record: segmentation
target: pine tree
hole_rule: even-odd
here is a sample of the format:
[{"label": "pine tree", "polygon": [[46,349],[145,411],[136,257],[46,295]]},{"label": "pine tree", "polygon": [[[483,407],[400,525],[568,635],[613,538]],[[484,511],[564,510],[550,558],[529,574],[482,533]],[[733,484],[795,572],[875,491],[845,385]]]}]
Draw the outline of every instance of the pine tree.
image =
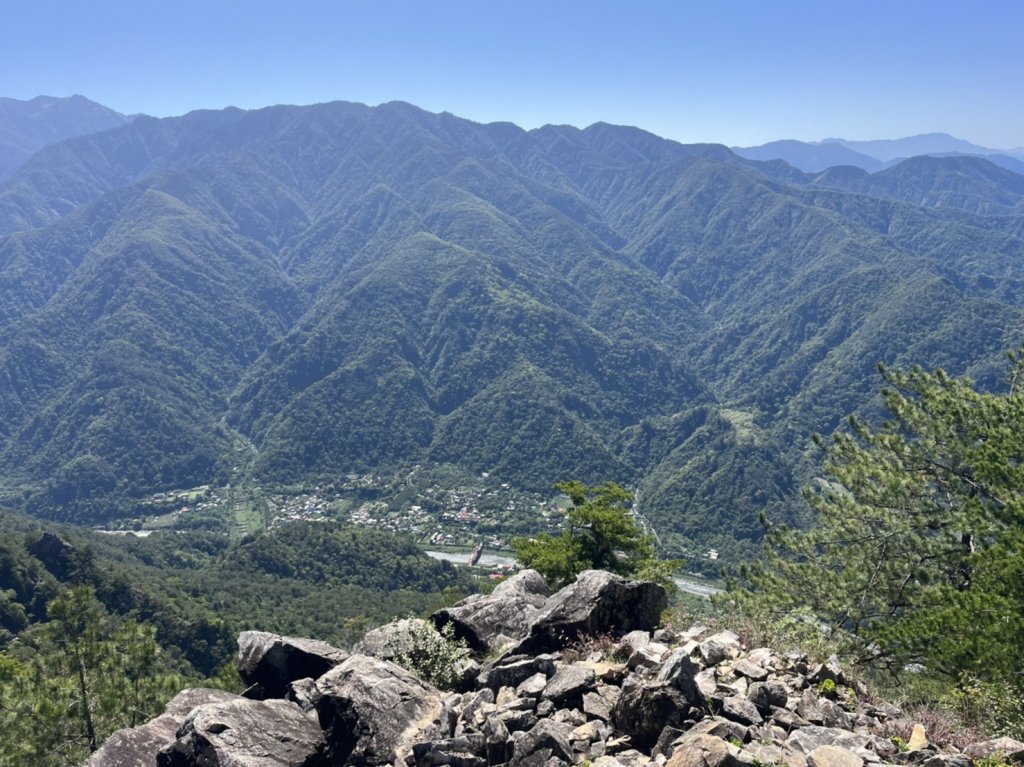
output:
[{"label": "pine tree", "polygon": [[1009,389],[1000,394],[978,392],[969,379],[952,377],[941,371],[880,369],[886,385],[882,396],[892,418],[876,431],[860,419],[850,418],[849,429],[819,443],[824,448],[827,479],[820,479],[805,494],[818,519],[810,531],[775,529],[768,534],[766,561],[746,571],[752,589],[732,592],[742,606],[766,612],[776,619],[794,608],[807,607],[857,658],[899,669],[912,662],[954,679],[965,672],[978,679],[1008,679],[1024,662],[1019,636],[1024,635],[1024,397],[1024,359],[1015,353]]}]

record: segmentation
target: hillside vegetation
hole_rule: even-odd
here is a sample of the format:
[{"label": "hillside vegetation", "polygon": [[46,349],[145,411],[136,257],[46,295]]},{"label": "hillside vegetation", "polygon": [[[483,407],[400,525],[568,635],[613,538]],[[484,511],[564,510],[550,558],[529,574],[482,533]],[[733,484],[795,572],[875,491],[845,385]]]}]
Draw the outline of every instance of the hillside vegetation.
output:
[{"label": "hillside vegetation", "polygon": [[733,563],[756,552],[761,511],[776,522],[798,523],[808,515],[796,491],[815,471],[810,433],[832,431],[846,412],[878,413],[876,363],[940,366],[992,386],[1002,350],[1015,346],[1023,323],[1021,177],[975,158],[918,158],[866,179],[811,176],[778,162],[754,163],[716,145],[683,146],[634,129],[598,124],[584,130],[551,125],[529,132],[508,124],[483,125],[397,103],[374,107],[334,102],[315,106],[194,112],[176,119],[139,118],[120,128],[47,146],[0,186],[0,487],[7,502],[48,517],[88,522],[132,514],[151,493],[247,478],[263,483],[297,483],[429,462],[493,474],[522,489],[547,491],[564,478],[629,485],[669,552],[697,556],[711,546]]}]

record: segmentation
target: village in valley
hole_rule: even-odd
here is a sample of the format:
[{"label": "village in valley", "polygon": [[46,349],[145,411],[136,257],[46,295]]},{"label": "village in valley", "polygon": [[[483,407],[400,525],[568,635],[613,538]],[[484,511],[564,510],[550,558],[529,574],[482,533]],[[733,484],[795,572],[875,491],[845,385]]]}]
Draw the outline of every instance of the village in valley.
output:
[{"label": "village in valley", "polygon": [[265,486],[241,482],[222,487],[202,486],[193,489],[155,494],[139,507],[139,515],[123,523],[124,532],[132,531],[144,535],[157,530],[205,530],[238,536],[291,523],[341,522],[411,535],[425,549],[470,551],[479,546],[488,551],[508,551],[512,537],[559,531],[563,520],[561,509],[569,501],[553,492],[547,495],[519,490],[486,472],[474,475],[447,467],[416,467],[390,474],[351,474],[337,480],[308,486]]}]

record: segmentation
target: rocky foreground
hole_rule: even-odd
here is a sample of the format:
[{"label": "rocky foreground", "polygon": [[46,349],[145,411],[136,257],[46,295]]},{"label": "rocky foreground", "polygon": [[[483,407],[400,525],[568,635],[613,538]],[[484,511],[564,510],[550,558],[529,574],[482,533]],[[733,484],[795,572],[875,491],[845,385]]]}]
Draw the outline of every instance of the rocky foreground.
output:
[{"label": "rocky foreground", "polygon": [[1007,739],[975,743],[961,751],[930,744],[923,728],[915,726],[905,742],[892,735],[912,728],[893,705],[864,702],[864,690],[845,676],[838,663],[810,664],[804,656],[744,647],[737,635],[696,626],[682,632],[656,628],[667,599],[657,584],[627,581],[603,571],[589,571],[552,596],[538,573],[526,570],[498,587],[492,595],[474,597],[431,616],[435,628],[451,624],[456,636],[490,660],[459,663],[456,692],[442,692],[387,658],[409,649],[411,635],[424,628],[406,620],[369,633],[358,653],[350,654],[321,642],[248,631],[239,636],[239,672],[249,688],[244,696],[208,689],[185,690],[170,702],[163,715],[140,727],[115,733],[87,762],[88,767],[334,767],[342,765],[556,767],[561,765],[703,767],[869,767],[874,764],[911,764],[926,767],[971,767],[973,759],[995,755],[1024,764],[1024,743]]}]

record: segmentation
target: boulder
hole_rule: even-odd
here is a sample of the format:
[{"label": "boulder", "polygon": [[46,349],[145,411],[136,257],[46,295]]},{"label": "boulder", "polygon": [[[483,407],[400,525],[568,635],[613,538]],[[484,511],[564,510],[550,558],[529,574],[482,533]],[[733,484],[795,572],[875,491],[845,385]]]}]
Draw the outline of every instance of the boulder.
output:
[{"label": "boulder", "polygon": [[528,679],[538,673],[542,674],[546,677],[552,676],[555,672],[553,658],[549,655],[544,654],[533,657],[529,656],[508,656],[480,674],[479,683],[481,687],[487,687],[495,691],[503,687],[515,688]]},{"label": "boulder", "polygon": [[1024,763],[1024,742],[1008,737],[1000,737],[990,740],[971,743],[963,749],[965,754],[976,759],[981,759],[1000,755],[1004,760],[1016,763]]},{"label": "boulder", "polygon": [[531,729],[515,740],[512,758],[509,764],[513,767],[530,764],[544,764],[553,758],[568,764],[574,763],[574,751],[571,745],[571,738],[574,727],[546,719],[539,722]]},{"label": "boulder", "polygon": [[650,631],[654,629],[668,604],[665,589],[652,581],[628,581],[620,576],[602,570],[590,570],[579,574],[576,581],[550,597],[534,619],[525,638],[515,648],[514,652],[531,654],[558,650],[581,636],[610,634],[621,635],[636,630]]},{"label": "boulder", "polygon": [[400,655],[409,655],[414,654],[416,643],[414,637],[416,633],[426,630],[434,631],[425,620],[418,618],[408,618],[394,621],[377,627],[368,631],[358,645],[357,649],[360,653],[382,659],[392,661]]},{"label": "boulder", "polygon": [[542,693],[542,698],[550,700],[558,706],[577,708],[581,706],[583,694],[594,689],[596,685],[596,677],[593,670],[581,665],[574,664],[561,667],[548,682]]},{"label": "boulder", "polygon": [[452,624],[456,638],[464,639],[471,649],[480,652],[498,648],[506,642],[520,640],[525,637],[528,628],[549,597],[550,591],[543,577],[536,570],[525,570],[498,585],[490,595],[483,596],[475,595],[458,603],[452,607],[441,609],[432,614],[430,618],[439,631],[447,624]]},{"label": "boulder", "polygon": [[182,724],[176,740],[157,754],[156,767],[328,767],[326,743],[315,718],[292,703],[281,700],[260,701],[242,698],[223,702],[204,704],[194,709]]},{"label": "boulder", "polygon": [[788,692],[785,685],[776,681],[755,682],[748,687],[747,697],[763,715],[767,714],[775,707],[781,708],[785,706],[788,698]]},{"label": "boulder", "polygon": [[115,731],[85,763],[82,767],[156,767],[158,751],[175,742],[178,729],[194,708],[201,705],[240,699],[237,695],[221,690],[203,688],[185,689],[166,704],[163,714],[140,726]]},{"label": "boulder", "polygon": [[741,650],[741,643],[739,637],[733,632],[727,630],[715,634],[702,641],[699,646],[699,653],[706,666],[712,666],[729,659],[736,658]]},{"label": "boulder", "polygon": [[666,767],[739,767],[739,763],[726,742],[720,738],[706,734],[700,734],[679,745],[674,751],[666,763]]},{"label": "boulder", "polygon": [[443,707],[443,696],[439,691],[404,669],[387,661],[363,655],[353,655],[317,679],[316,711],[330,750],[333,764],[385,765],[402,762],[415,744],[423,743],[436,735],[434,721],[440,721]]},{"label": "boulder", "polygon": [[306,678],[317,678],[346,658],[347,653],[326,643],[316,640],[283,636],[259,631],[245,631],[240,634],[238,640],[239,651],[237,662],[238,672],[244,683],[249,686],[245,696],[256,699],[285,698],[290,683]]},{"label": "boulder", "polygon": [[682,729],[690,711],[690,703],[678,688],[671,684],[663,682],[631,684],[627,682],[611,712],[611,722],[617,730],[629,736],[631,744],[640,750],[649,751],[656,745],[664,728],[668,726]]},{"label": "boulder", "polygon": [[864,763],[862,758],[848,749],[839,746],[825,745],[817,748],[807,754],[807,760],[809,767],[863,767]]}]

